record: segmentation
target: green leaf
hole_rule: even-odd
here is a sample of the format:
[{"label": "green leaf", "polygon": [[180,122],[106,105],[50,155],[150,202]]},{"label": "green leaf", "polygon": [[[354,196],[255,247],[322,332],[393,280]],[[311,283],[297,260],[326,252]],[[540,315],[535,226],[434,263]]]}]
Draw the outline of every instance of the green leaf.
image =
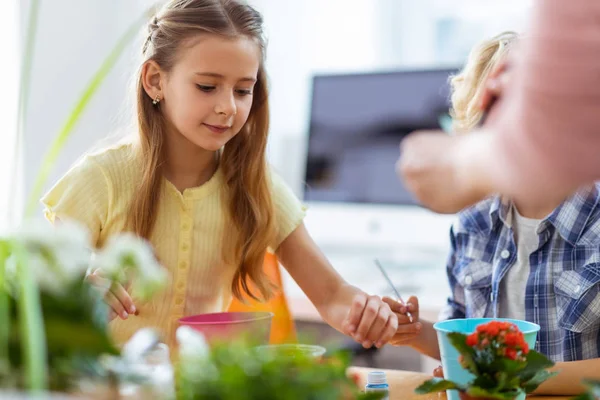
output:
[{"label": "green leaf", "polygon": [[36,282],[32,277],[32,273],[27,262],[27,255],[26,251],[20,244],[13,242],[11,246],[17,261],[17,274],[19,286],[19,300],[17,303],[19,319],[19,327],[22,338],[21,343],[21,349],[24,356],[24,362],[26,383],[26,387],[33,391],[39,391],[47,389],[47,373],[46,356],[47,354],[44,321],[41,309],[40,293]]},{"label": "green leaf", "polygon": [[518,373],[526,368],[526,363],[519,361],[513,360],[503,357],[495,360],[490,366],[491,370],[496,371],[501,371],[505,372],[509,376],[513,376],[518,375]]},{"label": "green leaf", "polygon": [[530,350],[526,356],[526,364],[525,368],[520,371],[517,375],[521,380],[526,382],[530,380],[541,370],[547,369],[553,367],[554,363],[544,355],[534,350]]},{"label": "green leaf", "polygon": [[474,348],[466,344],[467,336],[461,333],[456,332],[452,332],[448,334],[448,338],[450,342],[457,350],[461,354],[475,354]]},{"label": "green leaf", "polygon": [[497,383],[495,379],[487,373],[479,375],[478,375],[472,383],[471,386],[474,386],[479,387],[483,389],[492,390],[496,388],[497,387]]},{"label": "green leaf", "polygon": [[433,378],[425,382],[415,389],[415,394],[425,394],[444,391],[447,390],[455,390],[464,391],[465,389],[461,386],[451,381],[440,378]]},{"label": "green leaf", "polygon": [[476,362],[475,361],[476,353],[474,348],[470,346],[466,343],[467,336],[461,333],[456,332],[452,332],[448,334],[448,338],[450,342],[457,350],[463,357],[463,358],[468,370],[475,375],[478,375],[480,371]]},{"label": "green leaf", "polygon": [[559,372],[552,372],[545,370],[541,370],[536,373],[530,380],[526,381],[521,385],[523,389],[526,393],[531,393],[537,389],[541,384],[550,378],[557,375]]},{"label": "green leaf", "polygon": [[[20,323],[24,338],[22,345],[23,350],[26,355],[24,368],[27,387],[31,390],[41,391],[47,389],[46,355],[43,328],[43,318],[40,311],[39,289],[32,279],[27,265],[19,265],[18,272],[19,287],[21,294],[21,299],[19,303]],[[29,5],[29,11],[25,41],[25,51],[23,57],[19,91],[17,123],[17,139],[15,143],[15,151],[19,148],[24,130],[24,125],[26,118],[34,50],[40,4],[39,0],[32,0]]]}]

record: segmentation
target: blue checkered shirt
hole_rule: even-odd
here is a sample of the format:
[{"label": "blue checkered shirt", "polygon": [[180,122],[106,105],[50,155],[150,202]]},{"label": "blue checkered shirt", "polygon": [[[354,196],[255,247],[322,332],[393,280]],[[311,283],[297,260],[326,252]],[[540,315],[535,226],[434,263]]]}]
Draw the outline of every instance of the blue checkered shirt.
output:
[{"label": "blue checkered shirt", "polygon": [[[538,229],[539,246],[530,254],[530,272],[527,280],[524,306],[526,319],[541,326],[536,349],[556,362],[581,360],[600,357],[600,184],[579,191],[563,203],[541,222]],[[504,317],[498,314],[499,296],[503,295],[500,284],[507,272],[517,260],[517,249],[508,217],[511,205],[495,196],[459,213],[458,220],[451,229],[451,251],[447,266],[447,270],[451,291],[447,307],[442,313],[443,319],[458,318]]]}]

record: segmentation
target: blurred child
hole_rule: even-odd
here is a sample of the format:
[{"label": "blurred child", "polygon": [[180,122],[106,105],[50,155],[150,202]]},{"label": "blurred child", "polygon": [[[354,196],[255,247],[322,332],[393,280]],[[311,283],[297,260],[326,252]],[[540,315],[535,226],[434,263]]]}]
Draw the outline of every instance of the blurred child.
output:
[{"label": "blurred child", "polygon": [[[526,320],[540,325],[536,349],[557,363],[555,369],[562,372],[539,388],[539,393],[572,394],[582,390],[578,383],[584,377],[600,378],[600,275],[600,185],[592,185],[581,189],[557,205],[551,201],[524,205],[516,203],[510,199],[494,196],[460,212],[450,233],[451,252],[446,266],[451,292],[446,309],[442,312],[441,319],[494,317]],[[479,124],[486,110],[482,108],[482,89],[490,72],[507,62],[506,57],[517,36],[513,33],[507,32],[479,44],[472,51],[462,72],[451,79],[453,128],[457,134],[466,134]],[[408,345],[436,359],[440,358],[437,338],[431,322],[421,321],[421,331],[416,335],[397,335],[392,343]],[[418,319],[418,300],[414,296],[407,301],[409,311]],[[407,308],[386,299],[395,311],[403,313]],[[401,316],[400,323],[408,323],[406,316]]]}]

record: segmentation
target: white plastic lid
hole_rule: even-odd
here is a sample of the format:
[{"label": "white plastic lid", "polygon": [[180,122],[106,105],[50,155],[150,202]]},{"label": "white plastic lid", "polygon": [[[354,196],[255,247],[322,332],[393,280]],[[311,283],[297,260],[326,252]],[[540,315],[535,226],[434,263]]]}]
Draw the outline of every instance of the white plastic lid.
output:
[{"label": "white plastic lid", "polygon": [[372,385],[380,385],[387,384],[387,381],[386,377],[385,372],[381,371],[373,371],[368,373],[367,384]]}]

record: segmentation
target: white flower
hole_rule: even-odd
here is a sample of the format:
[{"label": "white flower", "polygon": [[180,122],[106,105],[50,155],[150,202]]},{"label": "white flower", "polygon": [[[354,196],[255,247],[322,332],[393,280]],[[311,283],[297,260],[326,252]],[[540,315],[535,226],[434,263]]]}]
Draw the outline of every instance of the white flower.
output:
[{"label": "white flower", "polygon": [[123,284],[131,281],[131,293],[134,297],[147,298],[157,290],[163,287],[166,282],[167,276],[163,267],[159,264],[154,255],[151,246],[146,240],[142,239],[131,233],[125,233],[111,237],[106,246],[98,253],[94,259],[93,267],[102,270],[103,274],[113,281]]},{"label": "white flower", "polygon": [[25,258],[17,262],[26,262],[33,276],[42,290],[46,290],[57,294],[64,293],[65,288],[76,280],[82,280],[89,265],[91,254],[89,236],[89,232],[79,224],[63,220],[60,225],[54,227],[47,223],[30,222],[23,225],[6,238],[11,248],[12,257],[11,262],[6,264],[10,276],[16,274],[17,259],[21,257],[17,248],[22,248]]},{"label": "white flower", "polygon": [[178,343],[180,355],[183,357],[187,356],[191,358],[197,357],[198,358],[207,358],[210,352],[210,349],[204,335],[200,332],[188,326],[183,325],[177,328],[176,333],[176,339]]}]

